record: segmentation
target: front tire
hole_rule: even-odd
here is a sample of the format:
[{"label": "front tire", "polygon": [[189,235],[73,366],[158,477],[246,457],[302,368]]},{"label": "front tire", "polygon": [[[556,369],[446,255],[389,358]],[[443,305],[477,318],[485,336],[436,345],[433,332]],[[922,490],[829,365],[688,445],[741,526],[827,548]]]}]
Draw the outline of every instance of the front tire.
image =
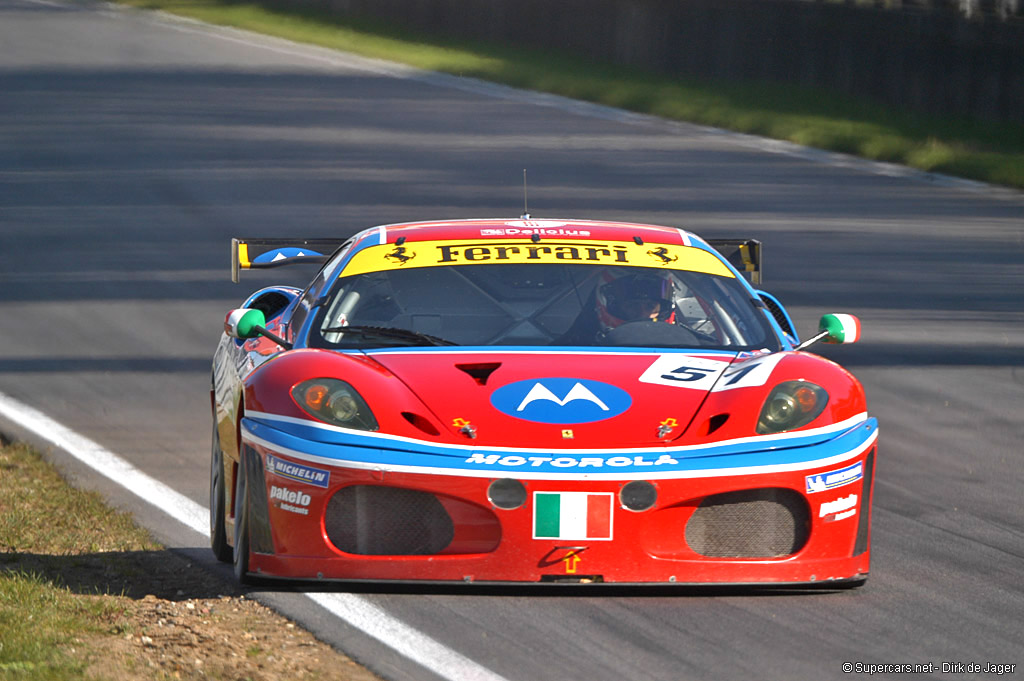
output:
[{"label": "front tire", "polygon": [[233,560],[235,578],[243,585],[254,584],[256,580],[249,575],[250,545],[249,516],[249,495],[246,469],[247,469],[246,453],[243,448],[236,485],[235,508],[235,526]]},{"label": "front tire", "polygon": [[225,506],[224,458],[220,444],[217,424],[214,423],[212,435],[210,482],[210,530],[211,548],[218,561],[228,563],[232,561],[233,551],[226,538],[225,517]]}]

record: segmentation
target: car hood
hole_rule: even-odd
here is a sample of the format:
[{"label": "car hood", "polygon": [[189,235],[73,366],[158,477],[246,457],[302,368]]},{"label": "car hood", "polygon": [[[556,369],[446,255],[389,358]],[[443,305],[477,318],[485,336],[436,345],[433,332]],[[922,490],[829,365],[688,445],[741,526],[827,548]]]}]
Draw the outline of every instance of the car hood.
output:
[{"label": "car hood", "polygon": [[383,351],[369,353],[372,358],[405,383],[452,435],[466,440],[466,444],[484,447],[520,447],[558,449],[645,447],[669,444],[684,432],[710,392],[736,358],[736,353],[574,352],[469,352],[428,350],[424,351]]}]

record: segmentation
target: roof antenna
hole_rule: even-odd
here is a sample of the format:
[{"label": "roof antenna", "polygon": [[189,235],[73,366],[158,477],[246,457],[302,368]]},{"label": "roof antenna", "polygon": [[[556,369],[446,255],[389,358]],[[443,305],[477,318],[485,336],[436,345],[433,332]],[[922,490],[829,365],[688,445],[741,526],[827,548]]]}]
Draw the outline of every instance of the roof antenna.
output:
[{"label": "roof antenna", "polygon": [[527,179],[527,171],[524,167],[523,172],[523,181],[524,203],[524,211],[521,219],[525,220],[530,219],[530,215],[528,210]]}]

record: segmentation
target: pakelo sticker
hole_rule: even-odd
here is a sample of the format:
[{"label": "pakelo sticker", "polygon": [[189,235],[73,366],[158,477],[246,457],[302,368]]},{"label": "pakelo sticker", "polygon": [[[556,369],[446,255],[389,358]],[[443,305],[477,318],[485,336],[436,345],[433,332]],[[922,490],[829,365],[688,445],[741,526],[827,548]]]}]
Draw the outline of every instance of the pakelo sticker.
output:
[{"label": "pakelo sticker", "polygon": [[851,494],[845,497],[841,497],[833,501],[822,503],[819,510],[819,518],[824,518],[826,522],[832,522],[848,518],[853,516],[857,513],[858,496],[855,494]]},{"label": "pakelo sticker", "polygon": [[283,510],[303,515],[308,515],[310,511],[308,507],[311,501],[311,496],[303,492],[293,490],[283,487],[271,486],[269,495],[270,499],[278,502],[276,505]]}]

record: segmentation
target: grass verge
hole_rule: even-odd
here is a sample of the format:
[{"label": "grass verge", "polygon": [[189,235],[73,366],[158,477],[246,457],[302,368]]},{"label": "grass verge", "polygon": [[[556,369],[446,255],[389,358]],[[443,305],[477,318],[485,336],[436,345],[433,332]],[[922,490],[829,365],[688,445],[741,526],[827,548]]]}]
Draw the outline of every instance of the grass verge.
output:
[{"label": "grass verge", "polygon": [[7,681],[63,681],[67,680],[142,681],[181,679],[276,681],[329,678],[347,681],[380,681],[373,674],[255,601],[244,597],[239,589],[156,544],[128,515],[109,509],[98,495],[69,487],[59,474],[33,451],[22,445],[0,446],[0,679]]},{"label": "grass verge", "polygon": [[[53,469],[24,447],[12,446],[0,450],[0,602],[4,603],[0,611],[0,678],[35,679],[79,679],[92,662],[88,656],[74,655],[75,643],[105,632],[120,632],[122,610],[116,599],[97,592],[95,598],[78,598],[66,582],[76,569],[85,567],[83,556],[104,552],[149,551],[158,549],[145,533],[134,527],[127,516],[116,514],[102,504],[97,496],[70,491]],[[106,567],[110,585],[132,579],[132,565],[123,561],[111,561]]]},{"label": "grass verge", "polygon": [[417,35],[373,22],[343,20],[322,11],[240,0],[120,0],[123,4],[159,10],[321,46],[412,65],[416,67],[557,94],[639,112],[794,142],[799,144],[1017,188],[1024,188],[1024,125],[990,123],[894,111],[883,105],[826,91],[775,84],[703,82],[679,79],[582,60],[564,54]]}]

